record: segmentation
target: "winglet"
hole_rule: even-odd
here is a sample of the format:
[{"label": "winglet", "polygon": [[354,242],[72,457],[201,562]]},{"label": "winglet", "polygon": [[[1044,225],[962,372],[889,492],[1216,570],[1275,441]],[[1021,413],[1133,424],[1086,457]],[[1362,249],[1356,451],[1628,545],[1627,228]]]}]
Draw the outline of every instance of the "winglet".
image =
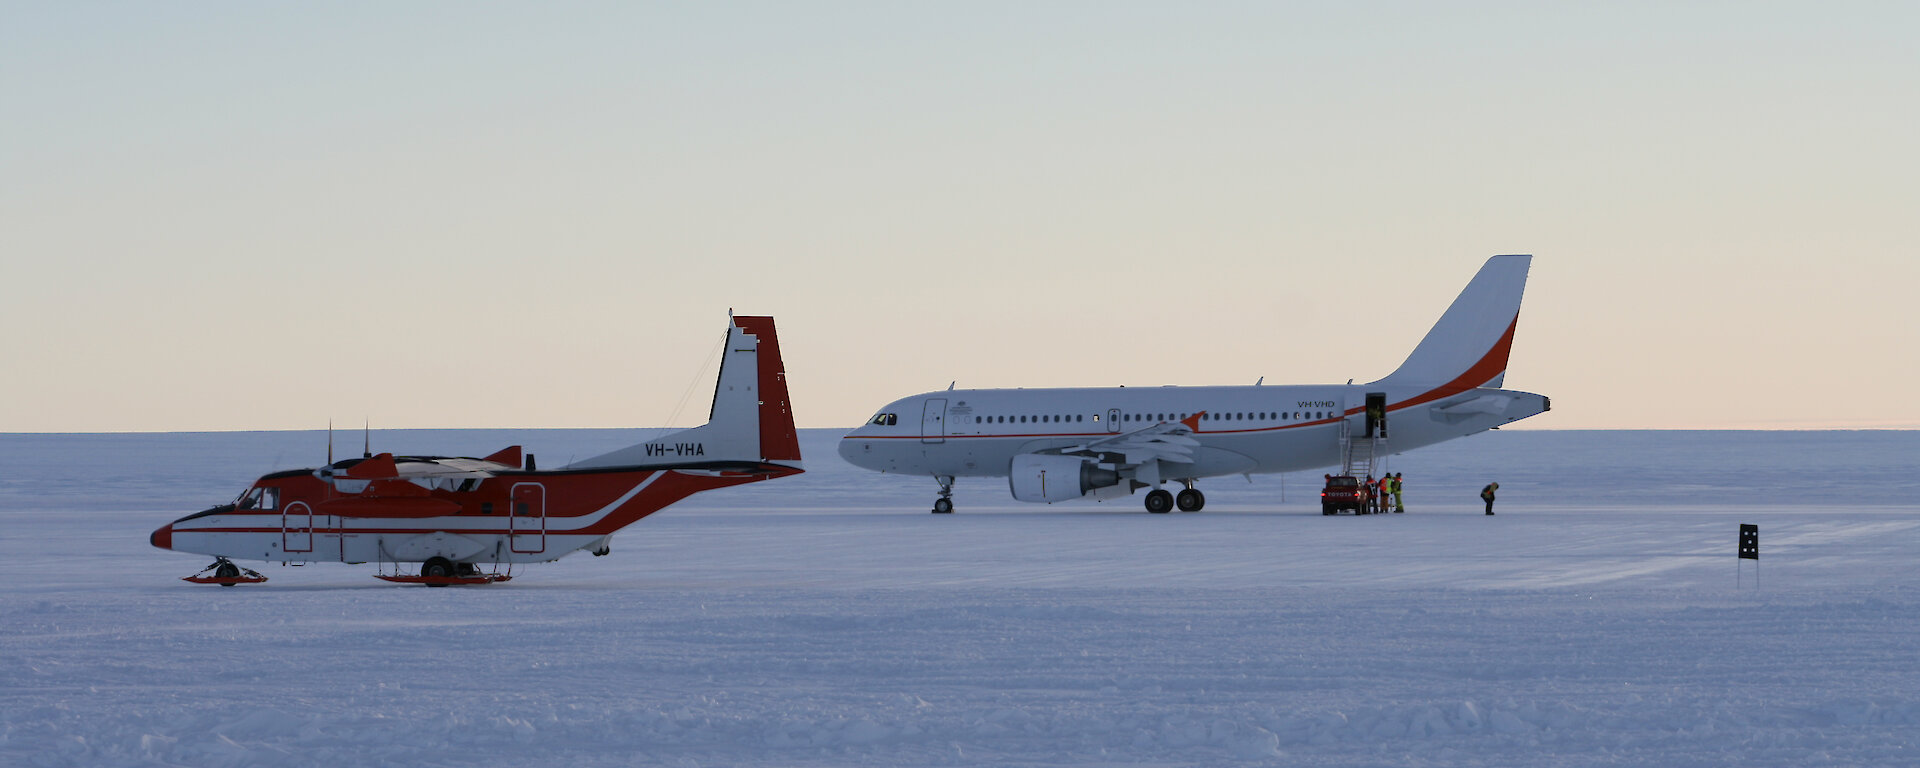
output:
[{"label": "winglet", "polygon": [[1193,414],[1188,418],[1181,420],[1181,424],[1185,426],[1190,430],[1196,432],[1200,431],[1198,423],[1207,411],[1201,411]]},{"label": "winglet", "polygon": [[514,445],[487,456],[482,460],[517,468],[523,467],[522,449],[521,445]]}]

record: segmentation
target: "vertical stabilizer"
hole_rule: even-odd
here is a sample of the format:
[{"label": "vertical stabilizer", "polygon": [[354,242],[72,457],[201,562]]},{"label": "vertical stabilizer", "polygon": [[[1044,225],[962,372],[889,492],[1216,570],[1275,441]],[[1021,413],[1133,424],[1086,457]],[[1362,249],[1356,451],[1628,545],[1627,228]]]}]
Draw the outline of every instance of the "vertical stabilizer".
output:
[{"label": "vertical stabilizer", "polygon": [[1480,387],[1502,386],[1531,260],[1530,255],[1502,255],[1491,257],[1398,369],[1370,386],[1420,386],[1457,392]]},{"label": "vertical stabilizer", "polygon": [[724,349],[709,420],[704,426],[673,433],[573,464],[570,468],[581,469],[733,461],[798,463],[801,459],[773,317],[732,317]]}]

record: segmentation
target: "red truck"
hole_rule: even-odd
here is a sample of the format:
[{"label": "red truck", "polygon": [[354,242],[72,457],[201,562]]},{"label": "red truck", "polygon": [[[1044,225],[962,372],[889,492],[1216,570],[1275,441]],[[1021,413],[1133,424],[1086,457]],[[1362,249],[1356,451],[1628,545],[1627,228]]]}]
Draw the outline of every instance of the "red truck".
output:
[{"label": "red truck", "polygon": [[1321,495],[1323,515],[1333,515],[1342,510],[1350,510],[1356,514],[1366,514],[1366,490],[1357,478],[1347,475],[1336,476],[1328,475]]}]

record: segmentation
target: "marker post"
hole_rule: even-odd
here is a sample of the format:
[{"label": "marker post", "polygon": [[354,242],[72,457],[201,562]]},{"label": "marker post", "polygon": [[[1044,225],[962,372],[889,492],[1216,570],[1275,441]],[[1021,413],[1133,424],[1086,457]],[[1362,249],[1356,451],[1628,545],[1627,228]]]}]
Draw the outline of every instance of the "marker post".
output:
[{"label": "marker post", "polygon": [[1739,588],[1741,583],[1741,560],[1751,559],[1755,562],[1756,588],[1759,589],[1758,562],[1759,556],[1758,552],[1759,542],[1758,526],[1754,524],[1740,524],[1739,533],[1736,566],[1736,587]]}]

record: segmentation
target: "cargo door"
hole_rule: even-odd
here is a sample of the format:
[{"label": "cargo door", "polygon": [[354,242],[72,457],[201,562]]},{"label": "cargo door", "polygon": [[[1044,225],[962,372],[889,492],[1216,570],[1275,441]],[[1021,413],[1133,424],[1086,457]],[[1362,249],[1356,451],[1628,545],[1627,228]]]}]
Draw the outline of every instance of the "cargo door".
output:
[{"label": "cargo door", "polygon": [[922,442],[928,444],[944,443],[945,433],[945,423],[947,400],[943,398],[936,398],[926,401],[923,413],[922,432]]},{"label": "cargo door", "polygon": [[544,498],[544,486],[538,483],[517,483],[511,489],[509,549],[514,553],[531,554],[544,553],[546,541]]}]

